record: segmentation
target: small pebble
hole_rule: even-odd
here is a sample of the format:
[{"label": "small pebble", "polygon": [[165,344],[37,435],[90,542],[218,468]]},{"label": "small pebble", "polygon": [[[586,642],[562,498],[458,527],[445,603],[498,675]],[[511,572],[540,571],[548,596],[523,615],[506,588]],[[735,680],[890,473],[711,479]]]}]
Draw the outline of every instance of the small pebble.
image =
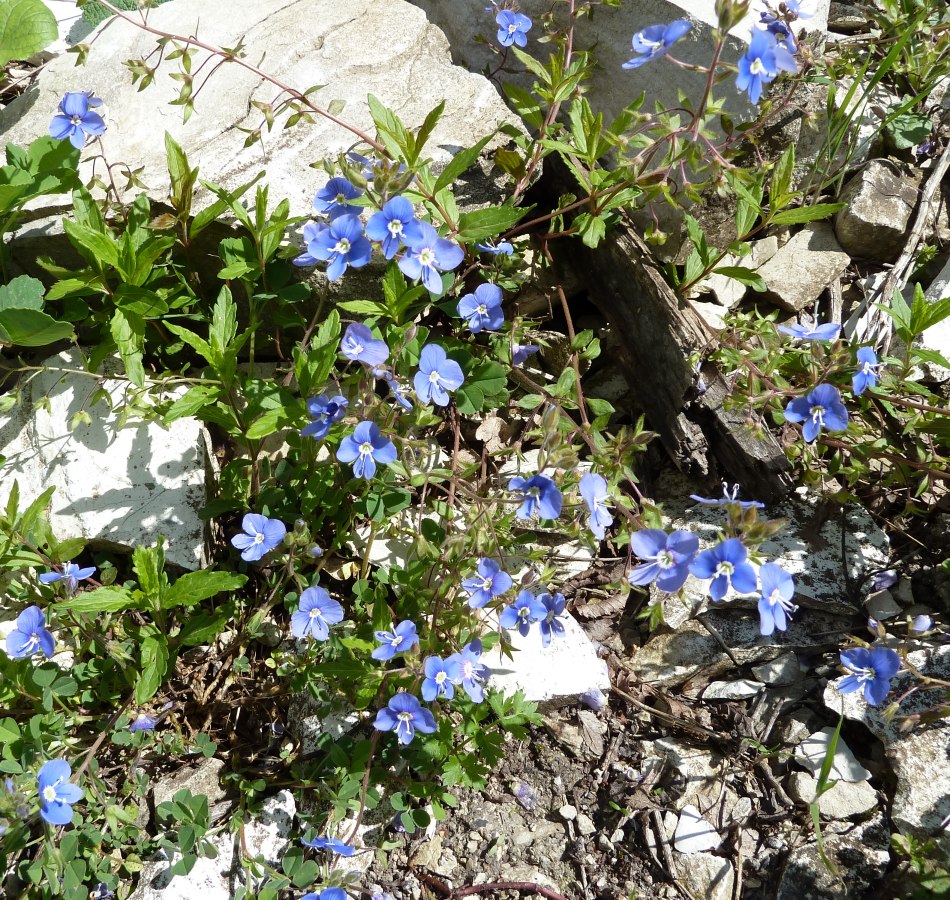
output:
[{"label": "small pebble", "polygon": [[574,820],[577,816],[577,810],[573,805],[565,804],[564,806],[560,807],[559,812],[562,818],[568,821]]},{"label": "small pebble", "polygon": [[579,813],[577,816],[577,826],[580,834],[587,836],[596,832],[596,827],[592,819],[585,814]]}]

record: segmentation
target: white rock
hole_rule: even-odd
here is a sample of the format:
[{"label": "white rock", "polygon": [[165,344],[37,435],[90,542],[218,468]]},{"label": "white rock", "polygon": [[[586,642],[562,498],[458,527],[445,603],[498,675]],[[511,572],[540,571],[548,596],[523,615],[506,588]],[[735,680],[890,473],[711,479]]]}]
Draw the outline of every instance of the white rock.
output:
[{"label": "white rock", "polygon": [[[874,808],[878,801],[877,792],[865,781],[853,783],[839,779],[831,788],[822,794],[818,801],[819,812],[823,817],[831,819],[842,819],[865,814]],[[789,776],[788,791],[790,796],[804,804],[809,804],[814,801],[817,787],[817,779],[805,772],[794,772]]]},{"label": "white rock", "polygon": [[576,807],[569,804],[565,804],[559,808],[559,814],[564,820],[569,821],[576,819],[578,814]]},{"label": "white rock", "polygon": [[58,39],[43,50],[40,56],[45,56],[63,53],[70,47],[82,40],[92,31],[92,27],[83,19],[81,10],[77,6],[75,0],[43,0],[44,5],[52,12],[56,19],[58,30]]},{"label": "white rock", "polygon": [[716,849],[723,840],[710,823],[705,820],[700,812],[695,806],[687,805],[681,811],[674,837],[674,846],[677,851],[688,854],[700,853],[709,850]]},{"label": "white rock", "polygon": [[801,679],[802,673],[797,654],[793,653],[785,653],[773,660],[759,666],[753,667],[752,671],[756,677],[766,684],[774,686],[779,686],[791,684]]},{"label": "white rock", "polygon": [[[841,695],[835,682],[829,683],[824,692],[824,702],[829,709],[863,723],[886,747],[888,760],[897,780],[890,812],[893,822],[901,832],[921,838],[935,838],[945,852],[950,852],[950,768],[947,764],[947,747],[950,740],[950,722],[943,718],[931,724],[917,726],[907,734],[900,733],[900,718],[930,710],[940,702],[932,691],[915,692],[904,699],[895,717],[887,721],[883,715],[887,705],[918,681],[909,671],[903,671],[891,683],[892,691],[882,707],[873,707],[866,704],[860,691]],[[950,646],[942,646],[932,651],[916,651],[907,655],[909,663],[926,675],[950,681]]]},{"label": "white rock", "polygon": [[735,873],[731,862],[727,859],[707,853],[695,853],[686,855],[674,855],[674,864],[677,877],[686,889],[690,892],[690,896],[704,900],[731,900],[734,892]]},{"label": "white rock", "polygon": [[873,593],[868,596],[865,601],[865,607],[869,616],[879,621],[885,621],[902,613],[902,607],[896,603],[890,590],[882,590]]},{"label": "white rock", "polygon": [[265,800],[259,813],[251,818],[244,827],[244,839],[249,857],[262,859],[269,866],[276,867],[288,845],[293,828],[293,821],[296,815],[296,805],[293,794],[288,790],[284,790]]},{"label": "white rock", "polygon": [[[743,298],[748,288],[736,279],[720,274],[713,273],[698,283],[690,292],[690,298],[697,297],[707,292],[711,292],[720,306],[730,309],[737,305]],[[751,243],[752,252],[743,257],[727,254],[719,264],[719,267],[738,266],[755,271],[778,252],[779,247],[778,238],[774,235]]]},{"label": "white rock", "polygon": [[[321,0],[258,0],[252,3],[215,3],[204,0],[176,0],[149,11],[149,24],[156,28],[198,37],[216,46],[235,47],[241,41],[245,58],[299,91],[322,85],[311,97],[324,108],[342,105],[341,118],[364,132],[376,133],[366,98],[370,93],[396,112],[409,129],[417,129],[431,110],[444,100],[446,109],[423,151],[439,171],[461,148],[470,146],[503,124],[523,129],[519,118],[507,108],[490,80],[453,65],[445,36],[419,9],[401,0],[343,0],[329,5]],[[291,216],[310,216],[314,194],[326,181],[326,172],[309,164],[347,152],[358,139],[355,134],[320,116],[286,130],[280,116],[271,132],[263,128],[262,143],[244,148],[246,132],[264,126],[263,115],[253,102],[271,103],[275,87],[239,65],[226,65],[203,85],[190,120],[183,124],[181,108],[168,105],[178,96],[177,63],[164,63],[146,91],[133,84],[124,62],[149,56],[156,48],[156,38],[114,16],[100,26],[89,41],[90,50],[82,72],[82,88],[102,97],[107,130],[101,141],[107,159],[142,167],[140,177],[154,201],[165,202],[169,184],[162,132],[169,132],[204,176],[232,191],[265,169],[272,205],[287,197]],[[66,54],[53,60],[40,74],[33,89],[0,111],[0,129],[6,141],[24,144],[46,131],[63,93],[76,89],[75,59]],[[455,185],[470,206],[496,201],[500,195],[485,172],[473,180],[470,172]],[[216,197],[201,187],[196,193],[192,213],[209,206]],[[485,159],[510,138],[497,134],[485,149]],[[83,181],[90,180],[92,153],[79,169]],[[41,201],[52,214],[57,200],[49,197]],[[193,66],[201,66],[207,54],[199,50]]]},{"label": "white rock", "polygon": [[[923,348],[937,352],[946,360],[950,360],[950,316],[924,331],[920,338],[920,344]],[[949,260],[925,292],[925,297],[930,304],[950,296],[950,262]],[[943,384],[950,379],[950,368],[934,363],[926,363],[921,367],[927,379]]]},{"label": "white rock", "polygon": [[[835,730],[831,726],[811,735],[800,744],[796,752],[796,759],[813,773],[817,775],[821,770]],[[859,763],[853,753],[839,736],[835,749],[833,762],[829,778],[833,780],[841,780],[849,782],[866,781],[872,774]]]},{"label": "white rock", "polygon": [[[120,426],[115,409],[124,405],[129,382],[111,378],[104,379],[63,371],[84,369],[80,351],[73,349],[43,361],[43,370],[21,386],[21,401],[10,413],[0,414],[0,453],[6,458],[0,490],[0,504],[5,504],[15,479],[19,485],[21,510],[50,486],[55,486],[49,517],[54,534],[60,539],[80,537],[123,549],[150,543],[161,533],[166,539],[166,560],[185,569],[197,569],[206,564],[205,525],[197,513],[205,503],[208,477],[208,435],[202,424],[194,418],[179,419],[165,429],[159,423],[130,419]],[[91,422],[68,429],[73,416],[81,410],[90,414]],[[101,389],[108,393],[112,404],[93,397]]]},{"label": "white rock", "polygon": [[525,638],[516,631],[508,632],[515,651],[512,658],[503,658],[498,645],[482,655],[481,660],[491,671],[486,685],[507,694],[514,694],[518,689],[523,690],[527,699],[539,703],[560,705],[576,701],[579,695],[594,689],[609,691],[610,682],[606,663],[598,657],[594,646],[580,625],[569,614],[560,617],[566,629],[563,637],[554,637],[547,648],[542,647],[540,633],[536,624]]},{"label": "white rock", "polygon": [[747,679],[740,679],[733,681],[713,681],[702,691],[702,700],[737,700],[746,699],[755,696],[765,688],[763,683]]}]

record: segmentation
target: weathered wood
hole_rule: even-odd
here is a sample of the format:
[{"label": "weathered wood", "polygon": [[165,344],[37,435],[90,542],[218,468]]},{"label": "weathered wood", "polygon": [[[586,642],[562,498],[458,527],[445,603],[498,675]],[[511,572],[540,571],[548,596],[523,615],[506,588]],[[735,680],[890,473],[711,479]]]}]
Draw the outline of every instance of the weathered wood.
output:
[{"label": "weathered wood", "polygon": [[688,302],[678,297],[667,284],[646,244],[629,225],[618,224],[595,251],[574,243],[574,261],[594,303],[617,331],[620,361],[638,403],[645,410],[650,429],[656,431],[675,463],[688,474],[700,477],[715,476],[742,483],[746,495],[765,500],[783,495],[791,486],[788,459],[773,437],[765,429],[757,433],[746,424],[744,413],[725,409],[728,387],[720,372],[708,361],[702,368],[703,389],[688,357],[708,349],[717,336]]}]

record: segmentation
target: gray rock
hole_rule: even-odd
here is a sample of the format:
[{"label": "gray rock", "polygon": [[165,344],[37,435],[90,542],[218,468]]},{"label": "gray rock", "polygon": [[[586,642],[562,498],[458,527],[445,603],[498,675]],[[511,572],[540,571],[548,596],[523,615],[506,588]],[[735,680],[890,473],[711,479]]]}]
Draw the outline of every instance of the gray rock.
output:
[{"label": "gray rock", "polygon": [[[43,361],[42,370],[20,384],[18,405],[0,416],[0,452],[5,458],[4,475],[0,488],[0,503],[5,504],[15,480],[19,485],[21,510],[50,486],[55,486],[48,519],[58,539],[82,537],[105,546],[127,549],[164,535],[166,560],[182,568],[197,569],[206,564],[205,525],[198,513],[207,501],[207,484],[211,477],[206,429],[196,418],[180,418],[166,429],[156,422],[129,419],[123,423],[120,416],[131,386],[124,380],[79,374],[85,368],[80,350],[74,348]],[[92,420],[71,426],[73,417],[83,410]],[[113,374],[119,367],[111,361],[105,374]],[[110,401],[93,396],[104,389]]]},{"label": "gray rock", "polygon": [[801,667],[796,653],[785,653],[775,659],[751,669],[754,675],[767,685],[776,686],[790,685],[802,679]]},{"label": "gray rock", "polygon": [[734,889],[735,873],[731,862],[727,859],[706,853],[693,853],[673,856],[677,876],[693,897],[700,897],[704,900],[731,900]]},{"label": "gray rock", "polygon": [[[865,781],[853,783],[838,779],[835,784],[818,799],[819,813],[825,818],[839,820],[865,814],[874,808],[878,801],[877,792]],[[794,772],[789,776],[788,789],[789,796],[807,806],[814,801],[817,787],[817,779],[805,772]]]},{"label": "gray rock", "polygon": [[[814,494],[801,487],[794,495],[759,512],[761,518],[786,519],[787,525],[771,539],[761,545],[761,553],[794,576],[796,589],[795,602],[800,606],[832,613],[853,614],[856,608],[848,601],[849,584],[859,583],[867,573],[884,568],[889,557],[889,539],[866,510],[856,504],[847,505],[843,517],[838,510],[826,510]],[[671,528],[687,530],[699,536],[701,549],[707,549],[717,543],[719,530],[725,522],[725,514],[720,507],[693,505],[680,493],[664,493],[662,500]],[[684,587],[688,606],[684,615],[682,604],[671,598],[664,603],[665,621],[674,628],[688,616],[689,607],[699,608],[706,603],[708,583],[690,576]],[[730,594],[729,603],[753,607],[759,602],[756,594],[741,598]],[[841,527],[845,527],[843,560]]]},{"label": "gray rock", "polygon": [[516,631],[508,633],[515,650],[512,658],[502,657],[500,644],[484,653],[480,660],[491,670],[487,685],[508,695],[522,689],[528,700],[547,705],[558,706],[576,702],[579,695],[594,689],[609,691],[610,681],[606,663],[597,656],[596,649],[580,625],[571,616],[567,615],[562,618],[566,634],[552,640],[547,648],[542,647],[540,634],[535,628],[524,638]]},{"label": "gray rock", "polygon": [[[916,681],[915,676],[905,670],[892,681],[892,691],[884,706],[878,708],[867,705],[859,692],[842,695],[837,689],[837,681],[829,683],[824,692],[824,703],[833,711],[865,724],[885,745],[889,762],[896,778],[896,784],[890,817],[900,832],[924,839],[934,839],[950,853],[950,768],[947,764],[947,748],[950,741],[950,722],[943,718],[931,724],[917,725],[906,734],[900,732],[900,722],[903,717],[925,712],[939,703],[933,691],[917,691],[903,700],[895,717],[889,721],[883,715],[886,705],[907,691]],[[946,680],[950,679],[950,646],[943,646],[931,651],[916,651],[907,655],[909,663],[926,675]]]},{"label": "gray rock", "polygon": [[315,753],[321,747],[323,735],[328,735],[334,740],[349,732],[360,720],[359,713],[348,706],[328,710],[325,704],[318,703],[307,691],[291,696],[287,717],[287,727],[289,732],[300,744],[300,753],[306,756]]},{"label": "gray rock", "polygon": [[[204,0],[177,0],[149,11],[149,25],[178,34],[194,34],[218,46],[234,47],[243,42],[245,58],[261,65],[268,73],[301,90],[323,85],[312,97],[323,107],[344,105],[340,118],[367,133],[375,133],[367,102],[368,93],[396,112],[409,129],[419,128],[427,114],[443,100],[447,106],[424,151],[438,171],[461,149],[470,146],[502,124],[522,128],[487,78],[452,65],[445,36],[419,9],[401,0],[345,0],[329,5],[318,0],[266,0],[215,7]],[[161,132],[169,131],[204,177],[233,190],[265,169],[272,204],[288,197],[291,216],[310,216],[313,197],[328,177],[322,169],[308,166],[348,151],[358,138],[351,132],[322,117],[286,130],[280,117],[271,132],[264,129],[262,143],[244,148],[245,132],[263,126],[263,116],[252,102],[271,103],[275,87],[238,65],[227,65],[204,85],[196,100],[194,115],[183,125],[180,110],[167,104],[178,96],[180,83],[171,79],[178,66],[164,63],[151,86],[141,93],[128,75],[125,60],[148,57],[157,39],[114,16],[96,31],[82,75],[82,87],[102,97],[107,130],[102,140],[108,160],[139,166],[150,197],[161,204],[166,199],[169,183]],[[44,133],[64,92],[77,89],[75,59],[66,55],[53,60],[40,74],[34,86],[0,112],[0,129],[7,141],[24,144]],[[496,201],[500,195],[486,163],[483,170],[467,174],[454,185],[460,204],[470,208]],[[54,217],[62,198],[45,198],[33,212],[35,218]],[[208,207],[216,197],[199,187],[192,212]],[[510,139],[502,134],[488,143],[484,160]],[[80,176],[88,182],[92,163],[81,164]],[[205,57],[199,50],[195,69]]]},{"label": "gray rock", "polygon": [[156,808],[162,803],[170,801],[178,791],[187,789],[195,796],[202,795],[206,797],[210,808],[225,798],[226,793],[220,783],[220,775],[224,768],[224,761],[213,757],[202,760],[196,767],[186,767],[173,775],[156,783],[153,789],[153,802]]},{"label": "gray rock", "polygon": [[830,823],[823,828],[825,851],[840,874],[838,878],[830,872],[822,860],[815,842],[794,847],[788,855],[777,889],[776,900],[854,900],[867,896],[868,888],[879,885],[890,862],[890,833],[879,813],[867,822],[854,826],[850,823]]},{"label": "gray rock", "polygon": [[682,808],[674,836],[674,846],[677,851],[686,854],[697,854],[718,848],[722,842],[722,838],[711,824],[706,820],[695,806],[688,804]]},{"label": "gray rock", "polygon": [[576,820],[576,825],[579,833],[584,836],[589,836],[595,833],[597,830],[596,826],[592,819],[587,815],[583,813],[578,813]]},{"label": "gray rock", "polygon": [[798,312],[812,305],[831,282],[842,274],[850,263],[850,257],[840,246],[830,225],[824,222],[814,222],[806,225],[796,234],[770,259],[757,272],[766,282],[768,289],[763,298],[793,312]]},{"label": "gray rock", "polygon": [[902,607],[896,603],[890,590],[881,590],[870,594],[865,601],[865,607],[869,616],[879,621],[885,621],[902,613]]},{"label": "gray rock", "polygon": [[[747,287],[736,279],[713,273],[696,285],[689,295],[691,299],[711,293],[717,303],[730,310],[739,303],[745,295]],[[727,254],[720,263],[720,267],[731,266],[741,266],[755,271],[776,254],[779,248],[778,238],[773,235],[751,243],[751,253],[743,257]]]},{"label": "gray rock", "polygon": [[[796,759],[814,774],[819,774],[829,750],[835,729],[831,727],[826,727],[820,731],[813,733],[800,744],[796,753]],[[864,781],[871,777],[871,773],[859,763],[851,750],[840,736],[836,744],[830,776],[833,779],[854,783]]]},{"label": "gray rock", "polygon": [[764,684],[748,679],[740,679],[732,681],[713,681],[702,691],[702,700],[735,700],[748,699],[755,696],[764,689]]},{"label": "gray rock", "polygon": [[882,160],[872,160],[844,186],[837,200],[848,205],[834,216],[835,233],[842,248],[851,256],[882,262],[893,262],[900,255],[910,219],[917,201],[918,189],[911,179],[894,170],[894,166]]},{"label": "gray rock", "polygon": [[[644,90],[651,110],[655,101],[668,108],[679,106],[678,92],[682,90],[695,105],[700,99],[706,78],[668,64],[656,68],[656,62],[629,71],[620,66],[634,55],[629,48],[632,36],[643,27],[688,17],[694,29],[675,46],[674,55],[684,62],[709,66],[712,46],[712,31],[717,22],[714,0],[645,0],[597,9],[596,15],[577,17],[575,48],[595,48],[598,65],[584,93],[596,111],[601,111],[608,121]],[[497,68],[498,58],[487,45],[474,39],[480,34],[496,45],[494,11],[486,13],[485,0],[411,0],[426,11],[430,19],[447,33],[455,58],[474,72]],[[549,50],[537,44],[542,16],[553,11],[543,0],[520,0],[519,9],[534,20],[526,51],[546,61]],[[752,22],[758,19],[757,12],[753,11],[730,32],[723,54],[724,61],[734,62],[744,53]],[[732,89],[719,93],[730,116],[751,119],[754,112],[745,96]],[[796,25],[811,32],[824,31],[830,0],[818,0],[808,8],[816,13]],[[532,78],[521,73],[521,65],[516,63],[502,75],[528,89]],[[555,6],[553,12],[557,18],[560,12]]]}]

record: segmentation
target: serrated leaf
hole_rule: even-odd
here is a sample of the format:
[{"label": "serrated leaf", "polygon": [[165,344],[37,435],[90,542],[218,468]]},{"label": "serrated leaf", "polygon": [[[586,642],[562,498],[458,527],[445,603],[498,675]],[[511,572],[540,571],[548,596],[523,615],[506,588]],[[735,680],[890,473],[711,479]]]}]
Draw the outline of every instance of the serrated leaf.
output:
[{"label": "serrated leaf", "polygon": [[145,321],[138,315],[117,308],[110,322],[110,331],[119,351],[129,380],[138,387],[144,387],[145,381],[145,374],[142,360],[144,345]]},{"label": "serrated leaf", "polygon": [[54,608],[58,611],[68,611],[93,615],[105,612],[117,612],[140,605],[131,593],[124,588],[115,586],[107,586],[84,592],[54,604]]},{"label": "serrated leaf", "polygon": [[213,612],[201,613],[191,617],[184,623],[178,637],[179,641],[186,646],[194,646],[211,642],[221,633],[234,616],[235,607],[233,603],[227,602]]},{"label": "serrated leaf", "polygon": [[118,267],[119,257],[119,250],[118,245],[112,237],[104,233],[82,225],[69,219],[63,219],[63,228],[70,241],[93,266],[100,266],[104,263],[114,267]]},{"label": "serrated leaf", "polygon": [[266,437],[291,425],[294,421],[294,417],[291,412],[282,407],[268,410],[255,420],[248,429],[245,436],[250,440],[256,440]]},{"label": "serrated leaf", "polygon": [[800,224],[827,218],[833,215],[845,207],[845,203],[820,203],[813,206],[782,210],[770,216],[770,224],[783,224],[787,225]]},{"label": "serrated leaf", "polygon": [[133,551],[133,568],[138,578],[139,585],[144,593],[151,599],[156,600],[160,599],[167,585],[167,578],[164,574],[165,558],[161,538],[154,547],[136,546]]},{"label": "serrated leaf", "polygon": [[767,285],[762,277],[751,269],[741,266],[723,266],[713,270],[713,272],[738,281],[742,284],[752,287],[756,292],[763,292],[767,289]]},{"label": "serrated leaf", "polygon": [[58,28],[55,16],[41,0],[0,0],[0,67],[13,59],[25,59],[42,50],[58,38]]},{"label": "serrated leaf", "polygon": [[226,572],[203,570],[185,574],[165,590],[162,601],[162,607],[168,609],[181,606],[190,606],[223,592],[237,590],[247,582],[247,576]]},{"label": "serrated leaf", "polygon": [[468,212],[461,215],[459,221],[459,231],[455,239],[461,242],[467,242],[480,241],[497,235],[511,228],[524,217],[528,210],[504,206],[497,206]]},{"label": "serrated leaf", "polygon": [[216,385],[195,385],[188,390],[186,394],[173,403],[163,419],[165,426],[181,418],[194,415],[202,408],[216,401],[220,395],[222,389]]},{"label": "serrated leaf", "polygon": [[438,177],[432,192],[437,193],[444,188],[454,184],[458,177],[475,163],[483,149],[494,135],[490,134],[482,139],[472,147],[463,150],[455,155]]}]

